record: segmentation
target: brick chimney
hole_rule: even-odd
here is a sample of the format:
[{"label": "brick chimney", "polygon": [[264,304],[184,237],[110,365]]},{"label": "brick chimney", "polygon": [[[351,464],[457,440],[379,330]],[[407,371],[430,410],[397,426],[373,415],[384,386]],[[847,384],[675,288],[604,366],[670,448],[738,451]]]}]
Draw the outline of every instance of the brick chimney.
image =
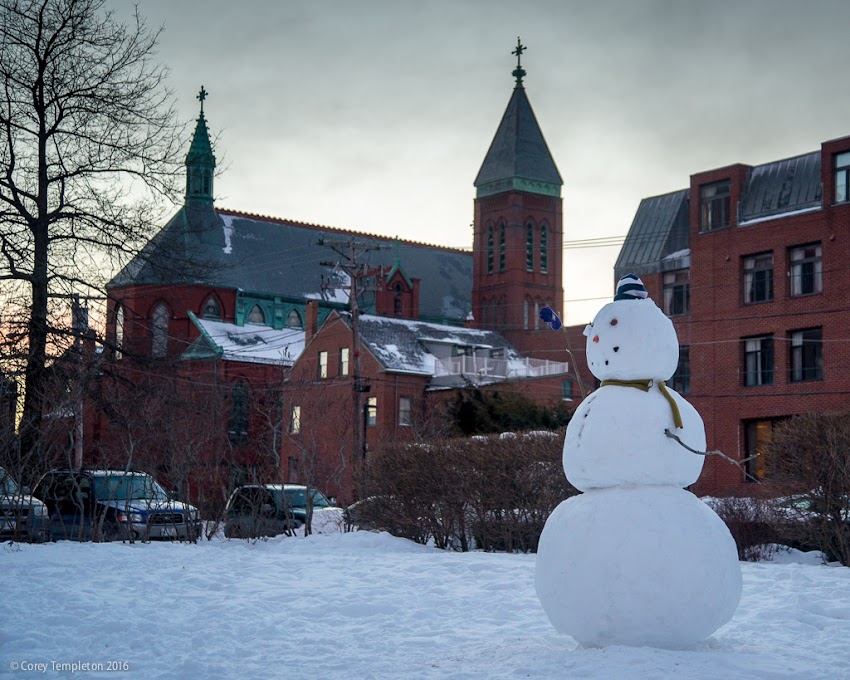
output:
[{"label": "brick chimney", "polygon": [[318,329],[318,300],[307,300],[305,308],[305,343],[309,342],[311,338],[315,335]]}]

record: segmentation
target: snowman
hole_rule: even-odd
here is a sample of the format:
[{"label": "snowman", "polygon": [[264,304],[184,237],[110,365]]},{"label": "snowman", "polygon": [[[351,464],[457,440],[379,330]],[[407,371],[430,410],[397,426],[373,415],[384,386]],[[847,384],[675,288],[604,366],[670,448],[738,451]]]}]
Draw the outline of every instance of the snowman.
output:
[{"label": "snowman", "polygon": [[742,581],[735,543],[724,523],[705,503],[683,488],[698,480],[704,458],[685,449],[706,450],[704,423],[695,409],[665,383],[677,368],[679,348],[674,326],[650,298],[640,279],[630,274],[619,281],[615,301],[603,307],[585,331],[589,369],[602,383],[576,410],[567,429],[562,465],[569,481],[583,493],[561,503],[547,521],[539,543],[535,578],[536,592],[553,626],[588,647],[612,644],[685,648],[703,640],[731,619],[741,597]]}]

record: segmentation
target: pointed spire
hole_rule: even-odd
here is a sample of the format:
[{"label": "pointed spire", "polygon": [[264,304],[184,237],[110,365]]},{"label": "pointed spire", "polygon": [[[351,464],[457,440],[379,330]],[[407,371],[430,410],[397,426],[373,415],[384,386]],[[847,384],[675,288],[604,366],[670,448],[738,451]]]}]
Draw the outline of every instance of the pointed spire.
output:
[{"label": "pointed spire", "polygon": [[518,37],[517,48],[511,53],[517,56],[517,67],[513,72],[516,84],[510,100],[474,183],[477,197],[481,197],[514,190],[560,197],[563,182],[535,116],[525,91],[522,80],[526,73],[521,64],[521,55],[526,48]]},{"label": "pointed spire", "polygon": [[208,94],[203,85],[197,97],[201,104],[201,108],[190,147],[185,162],[187,168],[185,200],[209,203],[213,203],[213,183],[214,169],[216,165],[215,158],[210,141],[209,133],[204,113],[204,102]]}]

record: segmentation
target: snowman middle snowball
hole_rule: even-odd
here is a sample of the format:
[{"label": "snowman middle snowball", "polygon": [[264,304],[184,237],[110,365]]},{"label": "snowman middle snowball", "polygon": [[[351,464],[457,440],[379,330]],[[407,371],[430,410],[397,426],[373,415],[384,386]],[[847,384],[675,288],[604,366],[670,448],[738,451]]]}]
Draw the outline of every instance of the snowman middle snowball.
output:
[{"label": "snowman middle snowball", "polygon": [[[666,388],[667,393],[675,402],[681,415],[682,427],[676,428],[672,408],[658,384],[669,379],[676,370],[679,356],[678,340],[673,324],[650,298],[614,301],[604,306],[584,332],[587,337],[587,361],[591,372],[604,384],[583,401],[574,414],[567,432],[563,453],[563,468],[570,482],[579,490],[629,485],[669,485],[684,487],[694,483],[701,473],[704,458],[689,452],[664,433],[667,428],[693,449],[704,450],[706,445],[704,424],[697,411],[674,390]],[[620,383],[637,381],[647,384],[647,391]]]}]

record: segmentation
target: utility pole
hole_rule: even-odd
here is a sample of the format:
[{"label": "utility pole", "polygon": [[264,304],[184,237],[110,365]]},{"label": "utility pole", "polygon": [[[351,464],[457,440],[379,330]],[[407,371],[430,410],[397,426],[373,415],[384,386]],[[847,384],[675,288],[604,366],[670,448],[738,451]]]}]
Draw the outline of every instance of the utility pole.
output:
[{"label": "utility pole", "polygon": [[355,460],[361,463],[365,461],[366,453],[366,416],[361,395],[370,391],[370,385],[364,383],[362,377],[361,348],[359,324],[360,310],[358,300],[359,294],[367,289],[358,282],[368,273],[368,265],[358,261],[358,256],[374,250],[381,250],[387,246],[356,240],[353,237],[345,240],[332,240],[321,238],[318,244],[329,247],[337,253],[342,259],[336,262],[320,262],[324,266],[335,267],[345,272],[349,278],[349,309],[351,316],[353,355],[352,369],[353,385],[354,446],[353,453]]}]

